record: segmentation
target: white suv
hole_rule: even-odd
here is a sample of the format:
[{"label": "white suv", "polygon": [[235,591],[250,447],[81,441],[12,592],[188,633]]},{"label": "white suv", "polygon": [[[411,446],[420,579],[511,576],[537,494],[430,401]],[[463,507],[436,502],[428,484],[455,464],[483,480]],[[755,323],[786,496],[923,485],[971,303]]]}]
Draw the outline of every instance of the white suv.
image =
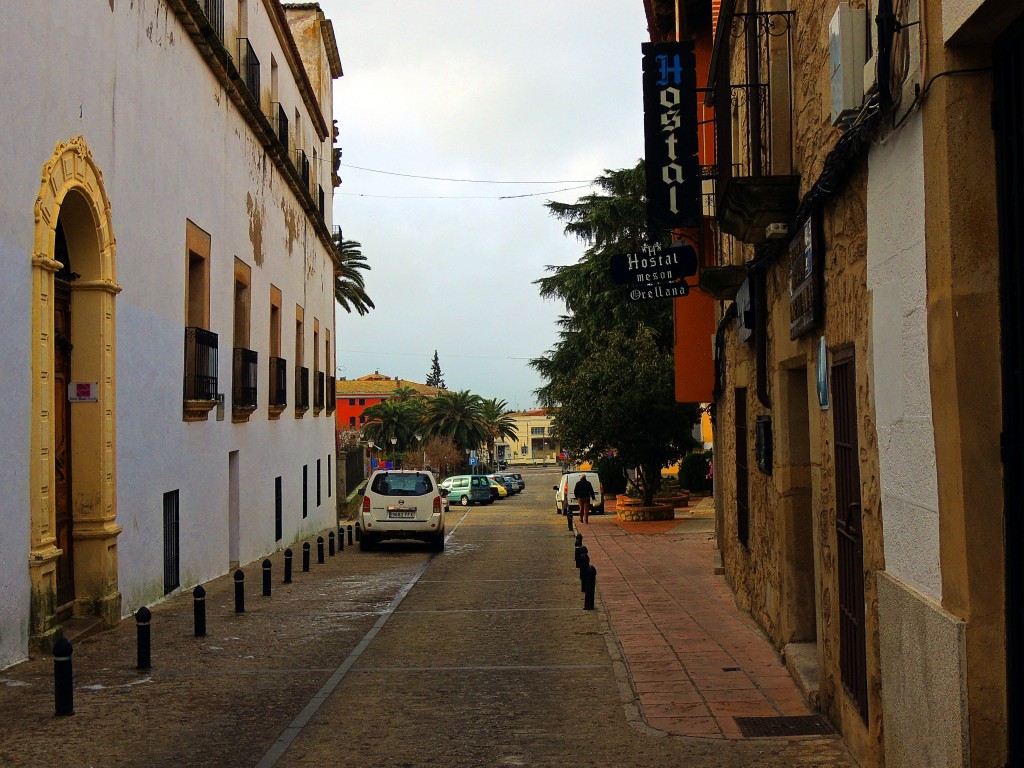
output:
[{"label": "white suv", "polygon": [[588,481],[593,486],[595,496],[591,505],[591,512],[595,514],[604,514],[603,491],[603,486],[596,471],[589,471],[585,472],[571,472],[562,475],[558,484],[554,486],[556,513],[565,514],[567,508],[577,513],[579,508],[573,493],[573,489],[582,476],[586,476]]},{"label": "white suv", "polygon": [[422,470],[379,470],[372,473],[364,490],[360,519],[361,529],[360,548],[365,551],[383,539],[394,538],[409,538],[420,539],[431,543],[436,551],[444,550],[446,500],[441,495],[435,478],[431,472]]}]

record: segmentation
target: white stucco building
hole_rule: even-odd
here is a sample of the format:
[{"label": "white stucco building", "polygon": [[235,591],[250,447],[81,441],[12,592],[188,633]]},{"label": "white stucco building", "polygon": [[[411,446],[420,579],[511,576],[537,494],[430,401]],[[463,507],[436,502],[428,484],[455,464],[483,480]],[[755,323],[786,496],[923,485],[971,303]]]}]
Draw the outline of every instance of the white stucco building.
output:
[{"label": "white stucco building", "polygon": [[0,193],[0,355],[0,530],[0,669],[26,657],[31,643],[45,647],[68,617],[94,618],[107,626],[172,592],[191,587],[330,525],[334,519],[334,435],[333,404],[334,336],[332,191],[334,186],[332,81],[342,73],[332,27],[314,3],[283,6],[276,0],[114,0],[98,3],[14,0],[5,7],[0,145],[5,177]]}]

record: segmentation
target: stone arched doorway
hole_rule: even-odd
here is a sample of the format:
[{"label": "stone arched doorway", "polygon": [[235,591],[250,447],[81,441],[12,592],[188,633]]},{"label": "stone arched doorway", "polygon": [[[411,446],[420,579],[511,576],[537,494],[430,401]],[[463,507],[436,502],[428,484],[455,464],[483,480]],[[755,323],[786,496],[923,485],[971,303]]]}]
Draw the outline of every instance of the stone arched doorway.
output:
[{"label": "stone arched doorway", "polygon": [[115,247],[109,205],[99,171],[82,136],[56,146],[53,157],[43,166],[41,189],[35,205],[35,238],[33,254],[32,382],[33,426],[31,444],[31,525],[32,633],[35,644],[47,647],[63,617],[94,616],[110,627],[120,619],[120,598],[117,581],[116,465],[115,422],[115,298],[121,288],[115,281]]}]

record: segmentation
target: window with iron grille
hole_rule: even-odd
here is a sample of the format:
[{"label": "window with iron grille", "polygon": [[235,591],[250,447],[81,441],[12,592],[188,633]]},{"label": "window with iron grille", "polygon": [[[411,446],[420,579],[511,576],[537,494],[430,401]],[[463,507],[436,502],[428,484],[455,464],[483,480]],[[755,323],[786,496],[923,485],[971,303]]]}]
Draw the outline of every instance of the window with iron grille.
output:
[{"label": "window with iron grille", "polygon": [[184,400],[214,401],[217,397],[218,381],[217,361],[218,349],[218,335],[202,328],[189,327],[185,328],[184,390]]},{"label": "window with iron grille", "polygon": [[736,453],[735,460],[736,476],[737,538],[744,546],[748,546],[749,536],[749,476],[747,414],[747,388],[736,388],[734,393],[735,413]]},{"label": "window with iron grille", "polygon": [[238,68],[251,95],[259,102],[260,96],[260,63],[249,40],[245,38],[238,38]]},{"label": "window with iron grille", "polygon": [[327,459],[327,479],[328,489],[327,494],[328,498],[332,498],[332,463],[331,456],[332,455],[328,454]]},{"label": "window with iron grille", "polygon": [[224,36],[224,15],[223,0],[203,0],[203,6],[204,12],[207,18],[217,35],[218,39],[223,40]]},{"label": "window with iron grille", "polygon": [[318,508],[321,503],[321,460],[317,458],[316,477],[316,502]]},{"label": "window with iron grille", "polygon": [[275,541],[280,541],[283,537],[283,505],[282,482],[282,477],[278,475],[275,479]]},{"label": "window with iron grille", "polygon": [[302,473],[302,483],[303,487],[302,500],[302,518],[308,518],[308,465],[304,465]]},{"label": "window with iron grille", "polygon": [[833,425],[836,498],[836,516],[841,680],[844,687],[856,703],[862,718],[867,722],[868,708],[866,657],[865,606],[861,496],[856,404],[856,381],[853,349],[834,352],[831,377],[833,408]]},{"label": "window with iron grille", "polygon": [[163,494],[163,553],[164,595],[169,594],[180,586],[179,545],[179,489]]}]

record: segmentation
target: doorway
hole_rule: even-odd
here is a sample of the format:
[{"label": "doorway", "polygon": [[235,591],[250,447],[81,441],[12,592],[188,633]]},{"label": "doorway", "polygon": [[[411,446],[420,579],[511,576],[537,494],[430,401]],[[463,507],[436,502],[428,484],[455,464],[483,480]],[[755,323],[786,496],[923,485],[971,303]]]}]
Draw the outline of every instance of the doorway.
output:
[{"label": "doorway", "polygon": [[786,432],[780,446],[779,469],[783,484],[781,546],[782,554],[782,642],[787,643],[813,643],[816,639],[816,592],[814,558],[814,539],[808,398],[809,390],[806,366],[782,371],[781,423],[785,425]]},{"label": "doorway", "polygon": [[237,450],[229,452],[229,500],[228,508],[229,516],[229,568],[237,568],[240,562],[240,503],[239,454]]},{"label": "doorway", "polygon": [[72,353],[71,283],[72,273],[67,243],[62,222],[58,220],[55,230],[55,258],[62,266],[55,276],[54,303],[54,403],[53,412],[54,434],[54,509],[56,546],[60,551],[56,565],[56,614],[59,621],[71,616],[75,596],[72,494],[72,457],[71,414],[68,393],[72,367],[71,359]]}]

